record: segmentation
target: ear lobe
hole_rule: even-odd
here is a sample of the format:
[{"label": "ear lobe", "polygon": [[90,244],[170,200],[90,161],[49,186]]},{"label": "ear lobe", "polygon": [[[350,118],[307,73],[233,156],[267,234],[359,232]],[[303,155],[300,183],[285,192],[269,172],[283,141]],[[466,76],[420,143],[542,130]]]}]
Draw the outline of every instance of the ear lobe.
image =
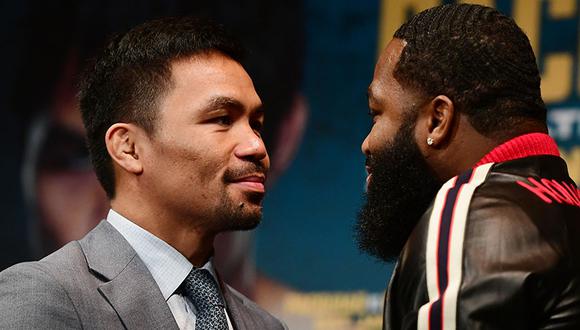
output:
[{"label": "ear lobe", "polygon": [[107,130],[105,137],[105,141],[109,155],[110,155],[114,162],[126,171],[137,175],[141,174],[143,170],[143,166],[136,148],[136,140],[137,134],[135,125],[124,123],[116,123]]},{"label": "ear lobe", "polygon": [[439,95],[433,99],[430,103],[431,110],[429,114],[428,125],[428,134],[427,138],[429,141],[429,146],[436,148],[446,143],[452,132],[453,123],[455,112],[453,103],[447,96]]}]

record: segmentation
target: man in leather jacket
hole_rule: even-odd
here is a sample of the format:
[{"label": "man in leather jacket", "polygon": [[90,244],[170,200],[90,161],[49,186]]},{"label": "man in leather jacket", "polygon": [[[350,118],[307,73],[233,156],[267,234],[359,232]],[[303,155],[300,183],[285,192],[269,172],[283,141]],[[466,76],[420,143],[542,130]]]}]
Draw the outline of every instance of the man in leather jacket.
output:
[{"label": "man in leather jacket", "polygon": [[367,187],[366,202],[359,215],[356,231],[361,249],[384,260],[398,260],[386,297],[384,329],[580,329],[580,192],[568,173],[554,140],[547,134],[546,111],[540,92],[540,77],[532,49],[526,36],[513,20],[488,7],[461,4],[436,7],[420,13],[400,27],[378,60],[368,94],[373,127],[361,146],[367,158]]}]

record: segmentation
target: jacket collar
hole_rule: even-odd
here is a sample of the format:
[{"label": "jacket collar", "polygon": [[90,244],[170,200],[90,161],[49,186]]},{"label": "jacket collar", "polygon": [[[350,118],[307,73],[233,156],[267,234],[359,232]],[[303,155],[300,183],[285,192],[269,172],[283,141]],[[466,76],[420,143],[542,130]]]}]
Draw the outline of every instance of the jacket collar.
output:
[{"label": "jacket collar", "polygon": [[97,289],[117,313],[127,329],[150,328],[177,329],[177,325],[171,312],[151,274],[136,253],[125,239],[107,221],[103,221],[79,242],[84,253],[89,269],[104,281]]},{"label": "jacket collar", "polygon": [[511,160],[533,156],[545,155],[560,156],[556,142],[548,135],[543,133],[531,133],[518,136],[496,147],[482,158],[474,167],[492,162],[497,163],[505,162]]}]

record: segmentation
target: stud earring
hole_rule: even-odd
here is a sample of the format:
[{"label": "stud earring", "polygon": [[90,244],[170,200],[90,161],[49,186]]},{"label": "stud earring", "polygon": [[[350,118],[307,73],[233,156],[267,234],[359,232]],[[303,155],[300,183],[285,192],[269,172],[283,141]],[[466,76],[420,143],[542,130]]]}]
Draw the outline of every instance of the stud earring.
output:
[{"label": "stud earring", "polygon": [[427,139],[427,144],[430,146],[432,146],[434,142],[433,138],[429,137]]}]

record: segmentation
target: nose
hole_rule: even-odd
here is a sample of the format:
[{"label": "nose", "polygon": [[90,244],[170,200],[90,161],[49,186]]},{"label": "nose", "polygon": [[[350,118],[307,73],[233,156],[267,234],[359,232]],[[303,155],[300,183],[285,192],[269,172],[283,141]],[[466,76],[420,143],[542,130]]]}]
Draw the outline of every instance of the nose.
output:
[{"label": "nose", "polygon": [[369,148],[369,136],[367,135],[363,141],[361,146],[361,150],[364,155],[369,156],[370,153]]},{"label": "nose", "polygon": [[255,133],[253,129],[249,129],[250,133],[244,133],[243,137],[236,147],[234,151],[235,156],[242,159],[248,159],[261,161],[268,158],[267,150],[263,141],[261,137]]}]

